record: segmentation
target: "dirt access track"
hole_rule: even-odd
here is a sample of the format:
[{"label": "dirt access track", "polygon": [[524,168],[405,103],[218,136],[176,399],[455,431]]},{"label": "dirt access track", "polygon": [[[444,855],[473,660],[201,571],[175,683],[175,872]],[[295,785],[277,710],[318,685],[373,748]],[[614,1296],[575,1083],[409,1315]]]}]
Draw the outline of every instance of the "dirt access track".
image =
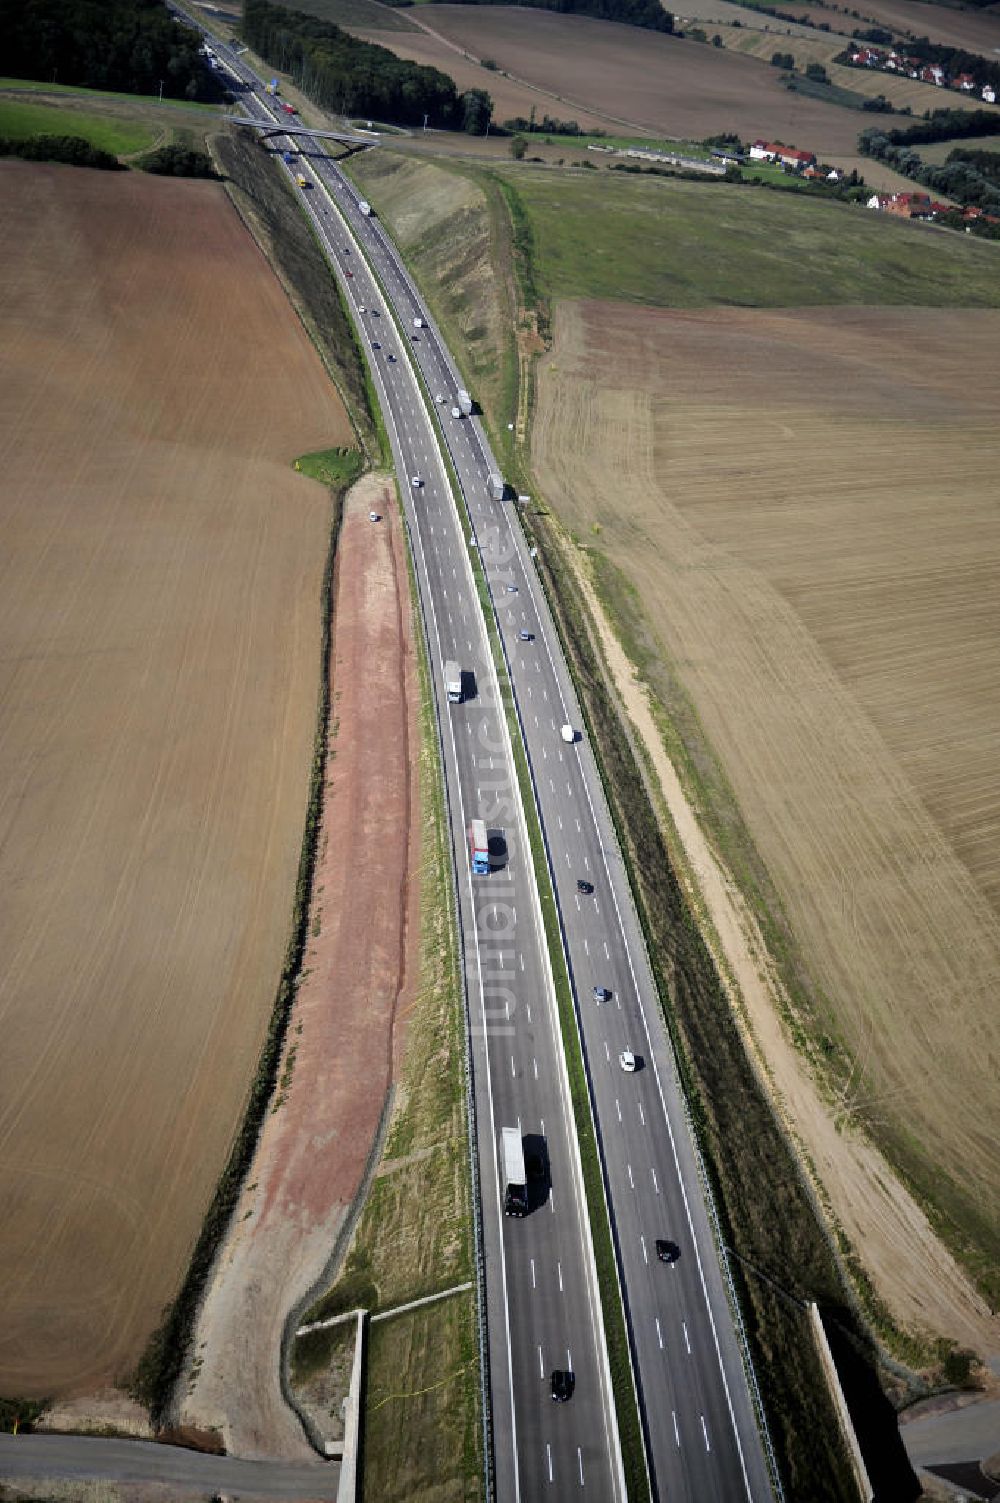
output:
[{"label": "dirt access track", "polygon": [[[415,985],[418,965],[420,841],[417,779],[418,697],[405,547],[397,505],[386,480],[368,476],[349,495],[337,553],[330,676],[330,736],[308,946],[286,1040],[276,1100],[265,1122],[247,1187],[237,1206],[198,1323],[177,1417],[182,1424],[219,1429],[230,1454],[303,1460],[313,1455],[297,1417],[284,1402],[279,1382],[282,1334],[290,1312],[324,1274],[345,1216],[361,1182],[394,1075],[404,1032],[397,1026]],[[380,523],[369,522],[370,509],[382,515]]]},{"label": "dirt access track", "polygon": [[345,412],[282,290],[218,184],[1,162],[0,443],[0,1173],[0,1393],[68,1397],[126,1377],[179,1285],[238,1123],[280,978],[301,845],[320,675],[321,589],[331,522],[326,492],[290,468],[296,454],[351,440]]}]

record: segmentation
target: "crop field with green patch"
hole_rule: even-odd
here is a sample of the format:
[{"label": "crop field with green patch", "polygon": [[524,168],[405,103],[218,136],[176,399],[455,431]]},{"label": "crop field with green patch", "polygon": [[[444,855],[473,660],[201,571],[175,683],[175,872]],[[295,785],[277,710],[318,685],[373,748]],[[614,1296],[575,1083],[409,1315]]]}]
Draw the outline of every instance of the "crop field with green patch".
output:
[{"label": "crop field with green patch", "polygon": [[9,97],[0,98],[0,135],[23,140],[38,135],[75,135],[86,139],[91,145],[119,156],[128,156],[144,151],[157,143],[161,133],[153,126],[134,119],[117,118],[92,112],[75,104],[45,105],[14,100]]}]

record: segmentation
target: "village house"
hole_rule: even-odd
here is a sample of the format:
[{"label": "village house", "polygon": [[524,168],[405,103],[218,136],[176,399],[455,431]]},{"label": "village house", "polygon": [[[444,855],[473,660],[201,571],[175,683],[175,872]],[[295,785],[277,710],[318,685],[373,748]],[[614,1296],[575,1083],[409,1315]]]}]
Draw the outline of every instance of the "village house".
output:
[{"label": "village house", "polygon": [[943,87],[947,81],[944,70],[939,64],[931,64],[924,66],[920,73],[920,78],[922,81],[932,83],[938,87]]},{"label": "village house", "polygon": [[971,74],[963,73],[956,76],[953,81],[952,87],[964,92],[972,92],[975,88],[975,79]]},{"label": "village house", "polygon": [[983,85],[981,95],[983,101],[992,104],[996,102],[996,93],[994,87],[988,83]]},{"label": "village house", "polygon": [[867,207],[907,219],[932,219],[936,210],[946,206],[933,205],[928,194],[919,192],[905,192],[889,195],[873,194],[867,201]]},{"label": "village house", "polygon": [[816,166],[816,158],[814,153],[763,141],[758,139],[750,147],[750,159],[782,163],[784,166],[797,170]]}]

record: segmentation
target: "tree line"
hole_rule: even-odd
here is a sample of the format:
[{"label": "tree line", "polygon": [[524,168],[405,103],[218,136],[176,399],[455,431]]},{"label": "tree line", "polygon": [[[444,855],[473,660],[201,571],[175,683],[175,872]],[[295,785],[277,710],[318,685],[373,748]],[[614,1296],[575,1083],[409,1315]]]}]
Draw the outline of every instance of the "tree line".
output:
[{"label": "tree line", "polygon": [[1000,113],[983,110],[966,110],[945,108],[936,110],[909,126],[886,129],[870,128],[859,137],[859,150],[870,155],[876,154],[867,149],[865,142],[877,134],[894,146],[909,146],[951,139],[1000,135]]},{"label": "tree line", "polygon": [[272,66],[288,74],[307,96],[323,108],[342,115],[359,115],[396,123],[419,125],[426,119],[432,126],[483,134],[491,121],[492,102],[484,90],[470,90],[459,96],[454,81],[440,70],[400,59],[386,48],[354,38],[333,23],[262,0],[245,0],[242,33],[247,43]]},{"label": "tree line", "polygon": [[176,23],[160,0],[0,0],[0,35],[4,40],[3,70],[8,76],[139,94],[156,94],[161,87],[165,97],[209,101],[223,98],[223,87],[205,66],[199,51],[199,38],[193,31]]},{"label": "tree line", "polygon": [[[674,17],[662,7],[658,0],[522,0],[531,8],[549,9],[560,13],[579,14],[669,33],[674,30]],[[460,0],[466,4],[510,4],[512,0]],[[403,0],[406,5],[412,0]]]}]

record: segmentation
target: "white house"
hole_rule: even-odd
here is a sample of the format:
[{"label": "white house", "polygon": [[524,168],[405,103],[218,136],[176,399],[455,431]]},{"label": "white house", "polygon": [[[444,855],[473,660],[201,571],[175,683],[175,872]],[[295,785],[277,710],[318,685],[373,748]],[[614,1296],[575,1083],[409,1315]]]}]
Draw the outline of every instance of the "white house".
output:
[{"label": "white house", "polygon": [[983,85],[981,95],[983,101],[992,104],[996,102],[996,92],[992,85],[988,83]]}]

